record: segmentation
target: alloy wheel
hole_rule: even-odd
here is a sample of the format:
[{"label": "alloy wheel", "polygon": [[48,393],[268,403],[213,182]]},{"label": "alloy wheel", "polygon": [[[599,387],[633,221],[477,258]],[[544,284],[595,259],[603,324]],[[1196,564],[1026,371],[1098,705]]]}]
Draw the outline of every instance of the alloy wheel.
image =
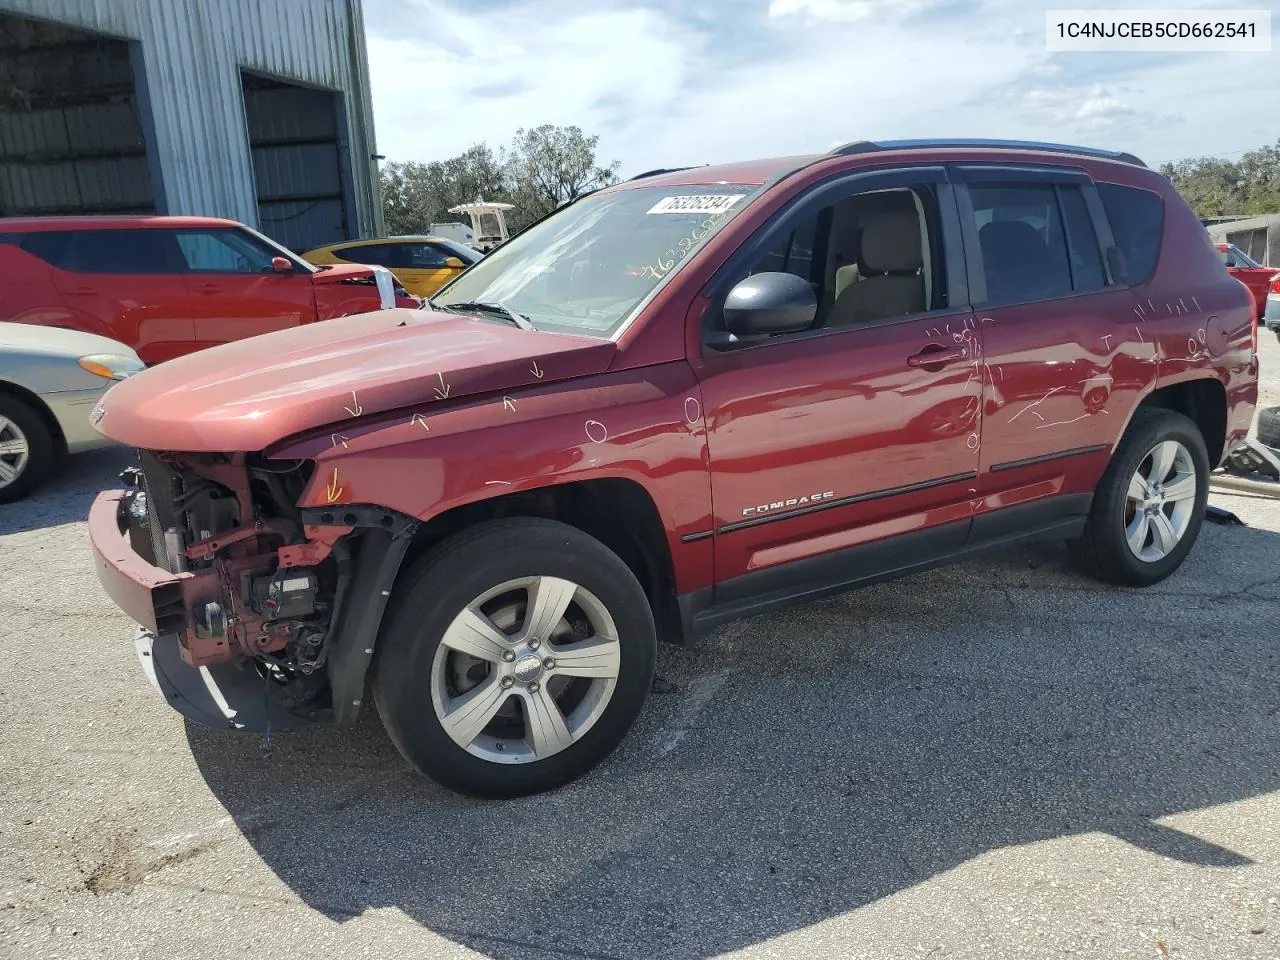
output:
[{"label": "alloy wheel", "polygon": [[30,453],[28,441],[25,435],[15,422],[0,415],[0,488],[6,487],[17,480],[27,466]]},{"label": "alloy wheel", "polygon": [[1189,450],[1177,440],[1162,440],[1151,449],[1139,464],[1128,484],[1124,515],[1125,537],[1131,552],[1143,562],[1156,562],[1169,555],[1181,540],[1188,528],[1195,510],[1197,491],[1195,463]]},{"label": "alloy wheel", "polygon": [[447,628],[433,658],[430,682],[432,702],[438,719],[451,740],[473,755],[494,763],[514,764],[543,760],[575,744],[599,720],[613,695],[622,662],[616,626],[606,607],[587,589],[569,580],[543,576],[507,581],[485,592],[462,609]]}]

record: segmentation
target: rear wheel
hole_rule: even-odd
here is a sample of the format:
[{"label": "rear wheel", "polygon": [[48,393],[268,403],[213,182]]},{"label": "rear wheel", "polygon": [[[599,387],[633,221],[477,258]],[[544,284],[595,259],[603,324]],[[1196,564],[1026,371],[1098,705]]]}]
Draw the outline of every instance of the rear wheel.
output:
[{"label": "rear wheel", "polygon": [[56,444],[48,428],[39,414],[24,402],[10,396],[0,395],[0,503],[14,502],[30,494],[47,477],[55,462]]},{"label": "rear wheel", "polygon": [[645,592],[628,567],[599,541],[570,526],[537,518],[489,522],[448,540],[417,563],[397,587],[379,645],[373,689],[384,724],[397,748],[420,772],[459,792],[488,796],[527,794],[553,788],[585,773],[621,741],[644,703],[653,676],[656,634]]},{"label": "rear wheel", "polygon": [[1196,425],[1184,415],[1158,408],[1146,408],[1138,410],[1097,488],[1084,534],[1070,546],[1073,558],[1083,571],[1105,581],[1143,587],[1164,579],[1180,566],[1198,536],[1207,505],[1209,464],[1205,443]]},{"label": "rear wheel", "polygon": [[1261,410],[1258,415],[1257,426],[1257,437],[1260,442],[1269,447],[1280,449],[1280,407],[1269,407]]}]

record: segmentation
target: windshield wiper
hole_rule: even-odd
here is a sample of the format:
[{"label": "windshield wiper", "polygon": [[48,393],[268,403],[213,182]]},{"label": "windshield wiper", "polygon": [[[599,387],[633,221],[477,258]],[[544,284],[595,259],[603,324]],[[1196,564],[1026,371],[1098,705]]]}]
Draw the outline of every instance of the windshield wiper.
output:
[{"label": "windshield wiper", "polygon": [[441,305],[439,309],[450,310],[470,310],[499,316],[507,320],[520,329],[535,331],[535,327],[528,318],[500,302],[470,301],[460,301]]}]

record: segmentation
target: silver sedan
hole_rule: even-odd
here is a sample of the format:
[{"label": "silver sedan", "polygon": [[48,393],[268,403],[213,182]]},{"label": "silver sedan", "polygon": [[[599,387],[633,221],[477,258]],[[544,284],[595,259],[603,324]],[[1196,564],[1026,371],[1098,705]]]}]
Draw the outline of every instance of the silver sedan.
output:
[{"label": "silver sedan", "polygon": [[1276,275],[1270,286],[1265,306],[1263,322],[1267,328],[1276,334],[1280,339],[1280,274]]},{"label": "silver sedan", "polygon": [[31,492],[53,472],[63,456],[109,443],[90,425],[89,414],[102,395],[114,383],[144,369],[144,365],[132,349],[111,339],[81,332],[43,326],[0,322],[0,504],[19,500]]}]

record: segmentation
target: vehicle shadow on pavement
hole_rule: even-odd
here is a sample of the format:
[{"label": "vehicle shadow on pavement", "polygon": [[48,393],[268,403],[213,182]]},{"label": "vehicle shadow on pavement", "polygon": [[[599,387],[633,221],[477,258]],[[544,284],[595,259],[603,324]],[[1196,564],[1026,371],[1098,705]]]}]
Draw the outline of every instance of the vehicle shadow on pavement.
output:
[{"label": "vehicle shadow on pavement", "polygon": [[995,849],[1093,832],[1109,834],[1150,853],[1213,870],[1250,865],[1249,857],[1157,819],[1280,789],[1280,698],[1274,641],[1280,574],[1266,579],[1249,558],[1278,555],[1280,536],[1262,529],[1207,527],[1183,572],[1149,591],[1106,589],[1069,571],[1059,546],[1031,547],[725,627],[695,651],[665,649],[659,661],[666,682],[618,753],[584,780],[554,793],[512,801],[480,802],[455,796],[408,772],[371,713],[345,735],[322,731],[276,737],[266,753],[260,740],[189,727],[190,746],[206,781],[271,870],[312,908],[340,920],[392,906],[441,935],[500,960],[534,957],[708,957],[785,935],[886,897]]},{"label": "vehicle shadow on pavement", "polygon": [[122,447],[108,447],[68,457],[57,467],[54,476],[27,498],[14,503],[0,504],[0,535],[32,531],[86,520],[92,500],[104,488],[104,477],[110,477],[105,486],[119,486],[115,479],[117,474],[136,461],[136,452]]}]

